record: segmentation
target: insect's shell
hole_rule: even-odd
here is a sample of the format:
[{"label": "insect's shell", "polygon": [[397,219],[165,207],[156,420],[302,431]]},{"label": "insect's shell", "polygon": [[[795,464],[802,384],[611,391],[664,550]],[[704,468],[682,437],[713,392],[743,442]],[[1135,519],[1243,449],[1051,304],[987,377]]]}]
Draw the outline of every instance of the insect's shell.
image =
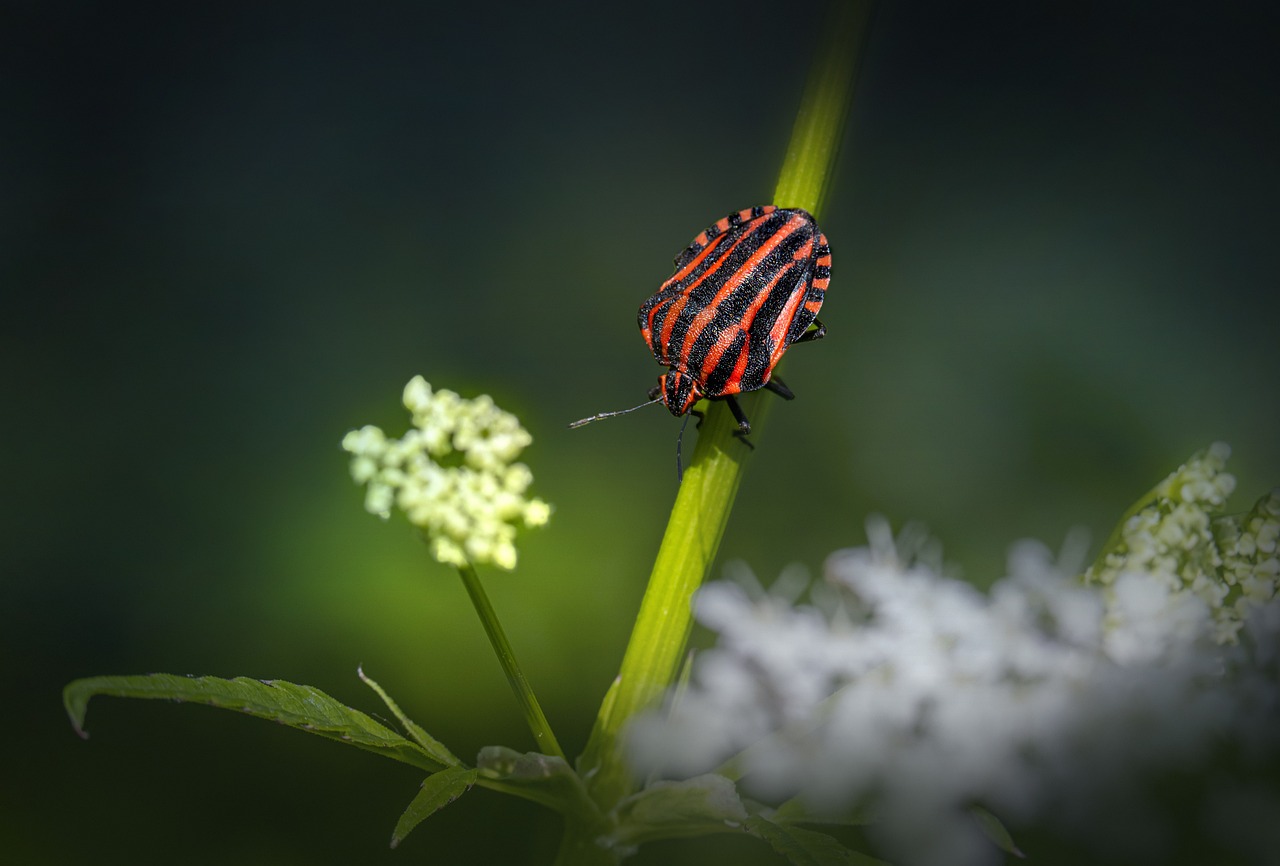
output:
[{"label": "insect's shell", "polygon": [[676,271],[640,308],[637,323],[656,360],[672,370],[661,378],[658,390],[671,413],[684,415],[700,397],[715,398],[763,388],[786,348],[804,334],[819,313],[830,278],[831,254],[826,239],[809,212],[766,205],[745,209],[723,218],[699,234],[675,260]]}]

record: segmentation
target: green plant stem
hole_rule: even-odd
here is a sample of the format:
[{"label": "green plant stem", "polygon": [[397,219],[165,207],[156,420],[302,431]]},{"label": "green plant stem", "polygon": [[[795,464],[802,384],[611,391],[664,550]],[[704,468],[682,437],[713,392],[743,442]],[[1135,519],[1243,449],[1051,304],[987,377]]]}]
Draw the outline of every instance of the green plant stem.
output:
[{"label": "green plant stem", "polygon": [[596,840],[607,828],[593,822],[583,822],[567,815],[561,845],[558,851],[554,866],[617,866],[623,859],[624,853],[616,848],[597,845]]},{"label": "green plant stem", "polygon": [[478,614],[510,685],[525,714],[526,720],[538,745],[538,751],[544,754],[566,758],[518,662],[493,608],[474,568],[468,564],[458,569],[464,585]]},{"label": "green plant stem", "polygon": [[[676,676],[693,623],[691,600],[715,559],[749,452],[734,436],[736,424],[725,406],[717,402],[709,406],[689,468],[685,473],[619,674],[604,699],[586,749],[577,764],[596,802],[606,811],[633,790],[633,781],[622,757],[620,736],[628,718],[657,701]],[[833,0],[807,84],[772,203],[782,207],[800,207],[819,214],[846,120],[857,67],[858,50],[870,19],[870,0]],[[756,392],[739,398],[758,435],[765,404]]]},{"label": "green plant stem", "polygon": [[801,103],[776,187],[773,203],[781,207],[800,207],[808,210],[816,217],[821,215],[832,177],[850,107],[864,39],[871,20],[873,0],[832,0],[824,27],[822,42],[809,73]]}]

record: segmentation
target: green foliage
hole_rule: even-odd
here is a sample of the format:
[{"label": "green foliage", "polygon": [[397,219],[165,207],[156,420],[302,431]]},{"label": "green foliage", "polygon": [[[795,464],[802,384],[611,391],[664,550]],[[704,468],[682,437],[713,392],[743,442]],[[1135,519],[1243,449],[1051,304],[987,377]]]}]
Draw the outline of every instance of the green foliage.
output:
[{"label": "green foliage", "polygon": [[797,796],[786,801],[768,813],[769,819],[775,823],[784,824],[824,824],[850,827],[871,824],[877,820],[877,814],[868,804],[836,814],[814,815],[802,797]]},{"label": "green foliage", "polygon": [[563,758],[535,753],[520,753],[499,745],[482,748],[477,758],[477,767],[485,786],[539,803],[562,813],[589,816],[596,813],[579,776]]},{"label": "green foliage", "polygon": [[451,767],[426,778],[417,794],[398,820],[392,836],[391,847],[395,848],[419,823],[456,799],[472,787],[477,778],[478,770],[460,767]]},{"label": "green foliage", "polygon": [[357,672],[362,681],[372,689],[383,701],[413,740],[426,751],[446,766],[456,766],[462,763],[457,757],[419,725],[407,716],[381,686],[365,674],[361,667]]},{"label": "green foliage", "polygon": [[621,802],[614,811],[620,826],[614,835],[622,844],[635,845],[655,839],[702,835],[720,832],[740,831],[749,815],[732,782],[720,775],[707,774],[682,781],[658,781]]},{"label": "green foliage", "polygon": [[748,833],[766,841],[795,864],[868,863],[829,836],[756,817],[738,795],[734,782],[714,773],[683,781],[658,781],[625,799],[607,816],[601,813],[578,775],[563,758],[490,746],[479,751],[476,768],[469,768],[405,714],[380,685],[360,672],[361,679],[375,691],[413,738],[408,740],[360,711],[344,705],[316,688],[279,681],[261,681],[248,678],[187,677],[164,674],[96,677],[74,681],[64,689],[64,704],[75,729],[82,737],[89,700],[98,695],[200,703],[267,719],[382,755],[431,772],[397,822],[390,844],[395,847],[420,823],[477,784],[535,802],[566,816],[567,825],[608,841],[609,858],[620,858],[644,842],[714,833]]},{"label": "green foliage", "polygon": [[64,706],[78,734],[87,738],[84,725],[89,699],[97,695],[197,703],[242,712],[350,745],[432,772],[449,767],[449,752],[435,753],[387,728],[362,712],[346,706],[318,689],[277,680],[263,681],[248,678],[188,677],[166,674],[106,676],[75,680],[65,687],[63,693]]},{"label": "green foliage", "polygon": [[773,849],[795,866],[885,866],[884,861],[848,849],[832,837],[822,833],[794,826],[774,823],[760,816],[754,816],[747,821],[746,828],[752,834],[768,842]]},{"label": "green foliage", "polygon": [[764,841],[795,866],[874,866],[883,861],[852,851],[830,835],[796,826],[780,818],[780,813],[743,800],[732,781],[714,772],[682,781],[658,781],[622,801],[612,815],[618,825],[609,838],[624,849],[633,849],[644,842],[721,833],[749,834]]},{"label": "green foliage", "polygon": [[987,837],[1000,849],[1019,858],[1024,858],[1025,854],[1020,850],[1006,827],[995,815],[983,808],[975,806],[970,808],[969,812]]}]

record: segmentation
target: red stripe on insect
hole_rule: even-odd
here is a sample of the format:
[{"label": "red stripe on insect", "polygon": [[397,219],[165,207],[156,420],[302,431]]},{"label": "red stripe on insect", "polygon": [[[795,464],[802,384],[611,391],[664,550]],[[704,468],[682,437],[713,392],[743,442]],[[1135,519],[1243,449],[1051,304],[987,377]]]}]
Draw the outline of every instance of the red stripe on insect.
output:
[{"label": "red stripe on insect", "polygon": [[[660,345],[668,348],[666,354],[670,356],[669,347],[674,329],[681,313],[691,298],[694,289],[709,281],[713,282],[726,260],[748,236],[744,234],[733,239],[732,243],[719,257],[718,261],[694,281],[685,287],[679,300],[667,313],[660,338]],[[722,235],[713,240],[704,253],[719,248],[726,236]],[[673,282],[669,279],[660,290],[660,293]],[[687,349],[679,357],[687,357]],[[652,322],[653,316],[651,312],[650,321]],[[667,363],[661,359],[661,363]]]},{"label": "red stripe on insect", "polygon": [[669,286],[682,280],[695,270],[712,252],[723,238],[722,234],[709,243],[706,238],[706,232],[703,232],[695,241],[694,246],[700,243],[705,246],[700,252],[663,284],[659,291],[661,291]]},{"label": "red stripe on insect", "polygon": [[733,369],[729,377],[729,383],[736,387],[741,381],[750,358],[750,336],[744,334],[743,344],[737,360]]},{"label": "red stripe on insect", "polygon": [[751,303],[740,319],[740,327],[747,331],[751,328],[760,309],[768,299],[773,291],[789,270],[779,270],[768,284],[761,290],[757,292]]},{"label": "red stripe on insect", "polygon": [[[719,265],[715,265],[687,287],[684,291],[671,305],[666,314],[659,340],[659,344],[665,347],[669,346],[672,339],[672,335],[681,313],[690,300],[692,288],[699,285],[719,269]],[[719,246],[723,236],[712,241],[704,254]],[[725,254],[727,256],[742,241],[739,237]],[[651,324],[656,312],[656,308],[650,315]],[[663,364],[667,362],[660,359]]]},{"label": "red stripe on insect", "polygon": [[[749,257],[747,261],[732,274],[708,304],[697,313],[683,341],[681,357],[689,358],[694,342],[714,317],[720,304],[749,278],[778,246],[796,230],[788,223],[767,240]],[[746,236],[745,232],[734,245],[740,244]]]},{"label": "red stripe on insect", "polygon": [[[773,350],[770,357],[769,369],[771,370],[788,346],[786,337],[797,310],[805,298],[806,291],[793,291],[787,300],[782,312],[775,321],[770,333],[770,337],[773,343]],[[812,248],[812,240],[806,246],[811,252]],[[810,258],[806,254],[805,259]]]}]

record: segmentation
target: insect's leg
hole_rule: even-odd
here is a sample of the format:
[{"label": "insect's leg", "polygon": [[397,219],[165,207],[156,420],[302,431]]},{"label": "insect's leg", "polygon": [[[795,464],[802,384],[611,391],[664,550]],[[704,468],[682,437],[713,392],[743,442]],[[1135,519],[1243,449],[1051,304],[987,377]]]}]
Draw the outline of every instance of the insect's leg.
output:
[{"label": "insect's leg", "polygon": [[826,330],[825,325],[819,320],[815,318],[813,322],[814,328],[807,330],[799,337],[792,342],[795,343],[811,341],[821,339],[825,336]]},{"label": "insect's leg", "polygon": [[725,395],[723,398],[729,407],[738,424],[738,433],[742,435],[750,434],[751,426],[740,405],[733,395]]},{"label": "insect's leg", "polygon": [[748,447],[754,450],[754,445],[746,438],[751,430],[751,426],[742,409],[733,395],[726,395],[724,398],[735,418],[738,424],[738,429],[733,434],[738,438]]},{"label": "insect's leg", "polygon": [[765,383],[764,388],[778,395],[787,400],[793,400],[795,395],[784,382],[775,376]]},{"label": "insect's leg", "polygon": [[[678,486],[682,481],[683,476],[682,455],[682,443],[683,435],[688,419],[688,414],[682,423],[678,434],[676,447],[677,481]],[[702,416],[699,413],[699,424]]]}]

